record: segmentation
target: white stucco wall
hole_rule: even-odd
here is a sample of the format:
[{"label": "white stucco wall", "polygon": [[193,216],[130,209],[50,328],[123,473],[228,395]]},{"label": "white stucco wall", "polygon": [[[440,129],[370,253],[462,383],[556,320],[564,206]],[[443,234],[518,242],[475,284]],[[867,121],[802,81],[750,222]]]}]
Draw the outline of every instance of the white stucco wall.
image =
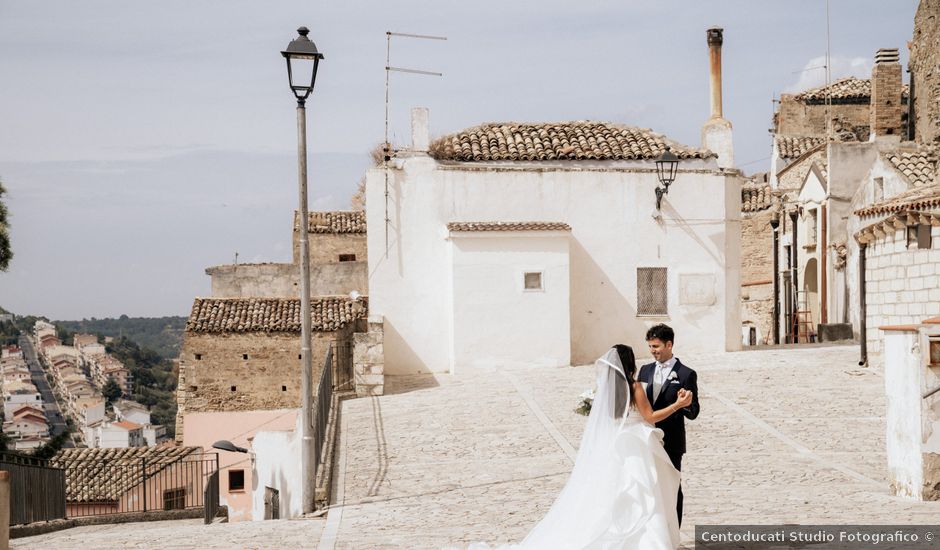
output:
[{"label": "white stucco wall", "polygon": [[920,499],[923,481],[923,472],[921,454],[921,368],[921,356],[918,344],[919,336],[915,330],[893,330],[884,332],[884,347],[889,360],[885,362],[886,434],[886,451],[890,482],[895,495]]},{"label": "white stucco wall", "polygon": [[[449,338],[452,333],[451,258],[445,223],[456,221],[556,221],[570,224],[570,344],[573,364],[589,363],[616,342],[632,345],[641,357],[645,352],[645,330],[654,323],[667,322],[677,331],[676,349],[679,354],[740,348],[740,177],[734,172],[720,172],[713,161],[682,161],[678,175],[663,203],[660,219],[654,219],[656,178],[654,162],[628,162],[438,163],[425,155],[397,160],[400,167],[389,169],[388,244],[386,249],[385,172],[374,168],[367,173],[370,312],[385,317],[386,374],[449,371],[452,366]],[[636,267],[668,267],[668,316],[638,317],[636,311]],[[505,325],[506,332],[518,333],[519,327]]]},{"label": "white stucco wall", "polygon": [[256,433],[251,441],[251,448],[254,455],[252,469],[251,518],[256,521],[264,519],[264,506],[265,488],[270,487],[279,491],[279,519],[287,519],[300,516],[303,511],[302,491],[301,444],[302,440],[301,427],[301,415],[297,414],[293,430],[263,431]]},{"label": "white stucco wall", "polygon": [[[510,365],[565,366],[571,363],[568,232],[456,232],[451,234],[453,281],[453,366],[474,365],[481,366]],[[542,274],[542,290],[525,290],[523,281],[525,272],[538,272]]]}]

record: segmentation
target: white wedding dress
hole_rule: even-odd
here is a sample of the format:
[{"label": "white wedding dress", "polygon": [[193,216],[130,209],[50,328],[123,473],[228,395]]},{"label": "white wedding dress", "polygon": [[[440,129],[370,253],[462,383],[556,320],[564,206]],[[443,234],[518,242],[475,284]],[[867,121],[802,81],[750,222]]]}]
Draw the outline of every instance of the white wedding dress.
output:
[{"label": "white wedding dress", "polygon": [[[663,431],[649,424],[630,406],[631,392],[627,391],[623,368],[616,350],[612,349],[596,362],[597,389],[573,469],[568,481],[548,512],[521,543],[500,547],[509,549],[544,550],[675,550],[680,542],[676,507],[680,476],[662,446]],[[482,543],[474,543],[467,550],[481,550],[491,548]]]}]

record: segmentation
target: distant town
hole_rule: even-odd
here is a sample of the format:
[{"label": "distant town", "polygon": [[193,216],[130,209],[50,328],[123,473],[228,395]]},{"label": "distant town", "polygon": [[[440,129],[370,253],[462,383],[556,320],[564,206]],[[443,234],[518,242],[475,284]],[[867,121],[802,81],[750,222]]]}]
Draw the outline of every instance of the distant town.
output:
[{"label": "distant town", "polygon": [[[7,448],[18,451],[32,451],[58,438],[60,447],[117,448],[156,446],[167,439],[165,426],[152,424],[149,407],[127,398],[132,394],[133,378],[129,368],[107,351],[105,346],[112,338],[83,333],[74,334],[70,346],[63,343],[54,324],[40,320],[35,322],[31,331],[20,335],[18,344],[4,345],[0,359],[0,391],[3,397],[3,432],[7,439]],[[12,321],[12,315],[6,313],[3,320]]]}]

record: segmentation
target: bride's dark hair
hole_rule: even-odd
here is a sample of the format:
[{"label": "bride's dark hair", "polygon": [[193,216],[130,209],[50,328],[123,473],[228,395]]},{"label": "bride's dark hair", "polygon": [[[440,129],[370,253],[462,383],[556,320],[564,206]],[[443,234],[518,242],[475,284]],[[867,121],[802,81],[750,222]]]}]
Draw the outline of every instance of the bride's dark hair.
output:
[{"label": "bride's dark hair", "polygon": [[[619,402],[622,393],[627,394],[632,391],[635,382],[636,370],[636,362],[633,350],[630,346],[622,344],[616,344],[613,348],[617,351],[626,379],[626,386],[622,392],[618,390],[618,398],[615,406],[617,411],[621,412],[625,406]],[[636,406],[635,402],[631,398],[630,402],[632,407]]]}]

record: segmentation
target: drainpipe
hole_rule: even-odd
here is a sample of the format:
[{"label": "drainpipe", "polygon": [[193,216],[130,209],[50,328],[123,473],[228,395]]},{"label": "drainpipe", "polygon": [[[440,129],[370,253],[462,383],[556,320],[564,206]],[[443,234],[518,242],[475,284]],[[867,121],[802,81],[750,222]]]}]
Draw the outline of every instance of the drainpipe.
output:
[{"label": "drainpipe", "polygon": [[773,236],[773,334],[773,343],[777,346],[780,342],[779,295],[780,295],[779,282],[779,227],[780,221],[779,214],[775,212],[770,222]]},{"label": "drainpipe", "polygon": [[860,243],[859,252],[859,292],[860,314],[860,357],[859,366],[867,366],[868,361],[867,352],[867,322],[866,299],[866,251],[867,245],[864,243]]},{"label": "drainpipe", "polygon": [[791,271],[791,279],[792,291],[790,308],[791,310],[791,326],[787,328],[791,335],[792,343],[798,343],[798,321],[797,314],[799,302],[798,267],[799,263],[798,242],[798,212],[794,211],[790,216],[791,220],[792,230],[791,258],[792,262],[790,267]]},{"label": "drainpipe", "polygon": [[826,324],[828,321],[828,305],[827,282],[828,235],[827,228],[827,202],[820,205],[821,215],[820,219],[821,227],[820,260],[820,292],[821,296],[820,313],[820,324]]}]

